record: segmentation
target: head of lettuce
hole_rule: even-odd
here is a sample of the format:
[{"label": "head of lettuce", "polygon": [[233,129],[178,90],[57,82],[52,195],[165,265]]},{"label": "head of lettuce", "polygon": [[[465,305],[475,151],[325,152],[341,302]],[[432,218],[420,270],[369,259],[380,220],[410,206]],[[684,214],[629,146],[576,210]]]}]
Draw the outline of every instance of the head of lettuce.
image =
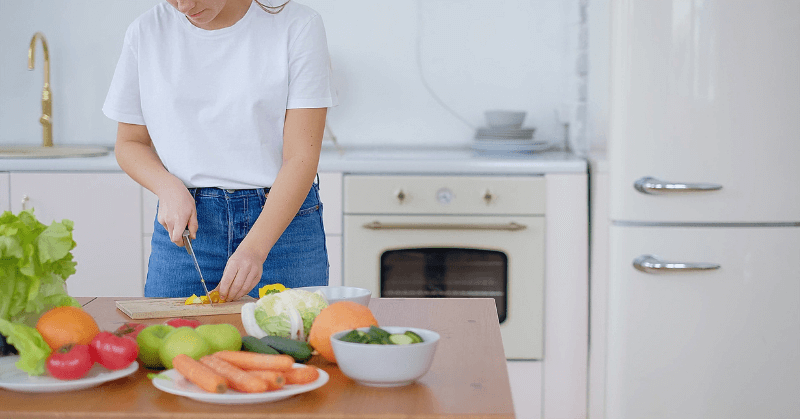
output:
[{"label": "head of lettuce", "polygon": [[66,294],[65,279],[75,273],[75,265],[71,251],[76,245],[72,237],[73,222],[66,220],[45,225],[35,218],[32,210],[22,211],[17,215],[7,211],[0,215],[0,331],[19,352],[20,359],[16,366],[32,375],[44,374],[44,364],[51,351],[34,327],[41,314],[51,308],[59,306],[80,306],[75,299]]},{"label": "head of lettuce", "polygon": [[308,334],[314,319],[328,304],[321,291],[310,292],[305,290],[293,289],[288,289],[281,292],[267,294],[254,303],[248,303],[243,306],[241,314],[243,326],[248,334],[257,338],[268,336],[278,336],[300,341],[307,341]]}]

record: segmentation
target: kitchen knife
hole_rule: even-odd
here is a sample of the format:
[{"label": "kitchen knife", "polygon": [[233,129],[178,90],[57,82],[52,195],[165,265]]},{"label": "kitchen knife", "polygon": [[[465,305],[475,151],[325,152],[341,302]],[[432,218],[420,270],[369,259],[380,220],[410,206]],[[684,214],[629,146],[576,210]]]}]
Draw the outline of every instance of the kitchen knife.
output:
[{"label": "kitchen knife", "polygon": [[213,302],[212,301],[201,271],[189,237],[190,233],[187,228],[182,234],[184,245],[187,251],[192,258],[195,266],[200,277],[202,285],[210,304],[213,306]]}]

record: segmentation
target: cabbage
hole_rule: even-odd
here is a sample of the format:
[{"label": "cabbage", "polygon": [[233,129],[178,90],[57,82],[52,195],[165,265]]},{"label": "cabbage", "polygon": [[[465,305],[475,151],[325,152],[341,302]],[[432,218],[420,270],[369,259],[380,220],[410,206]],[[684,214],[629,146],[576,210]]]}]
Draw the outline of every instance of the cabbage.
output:
[{"label": "cabbage", "polygon": [[302,341],[306,341],[310,329],[314,319],[329,304],[320,290],[313,292],[296,289],[288,289],[281,292],[268,294],[261,298],[255,303],[245,304],[242,309],[242,322],[248,334],[258,338],[269,335],[276,336]]}]

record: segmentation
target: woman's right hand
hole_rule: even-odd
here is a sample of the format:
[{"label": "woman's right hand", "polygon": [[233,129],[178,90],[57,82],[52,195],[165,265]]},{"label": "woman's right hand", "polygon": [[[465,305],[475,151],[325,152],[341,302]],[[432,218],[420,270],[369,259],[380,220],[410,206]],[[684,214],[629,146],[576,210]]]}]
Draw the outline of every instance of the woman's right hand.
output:
[{"label": "woman's right hand", "polygon": [[179,246],[183,247],[183,231],[188,228],[190,232],[190,238],[194,240],[198,228],[197,213],[194,199],[182,182],[174,177],[174,182],[163,188],[158,196],[159,200],[159,207],[157,216],[157,220],[167,231],[170,237],[170,240]]}]

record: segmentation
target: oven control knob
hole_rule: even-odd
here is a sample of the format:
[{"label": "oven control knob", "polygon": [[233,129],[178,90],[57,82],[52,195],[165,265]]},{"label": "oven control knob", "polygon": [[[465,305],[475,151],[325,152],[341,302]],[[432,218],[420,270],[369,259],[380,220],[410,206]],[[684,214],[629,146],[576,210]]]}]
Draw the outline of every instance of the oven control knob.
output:
[{"label": "oven control knob", "polygon": [[441,204],[447,204],[451,203],[454,198],[453,192],[448,188],[444,187],[439,189],[436,193],[436,197],[437,201]]},{"label": "oven control knob", "polygon": [[407,196],[406,196],[405,192],[401,189],[397,189],[399,190],[395,191],[395,197],[397,198],[398,202],[402,204],[405,200]]},{"label": "oven control knob", "polygon": [[494,199],[495,198],[489,189],[485,190],[483,197],[483,199],[487,205],[490,205],[491,203]]}]

